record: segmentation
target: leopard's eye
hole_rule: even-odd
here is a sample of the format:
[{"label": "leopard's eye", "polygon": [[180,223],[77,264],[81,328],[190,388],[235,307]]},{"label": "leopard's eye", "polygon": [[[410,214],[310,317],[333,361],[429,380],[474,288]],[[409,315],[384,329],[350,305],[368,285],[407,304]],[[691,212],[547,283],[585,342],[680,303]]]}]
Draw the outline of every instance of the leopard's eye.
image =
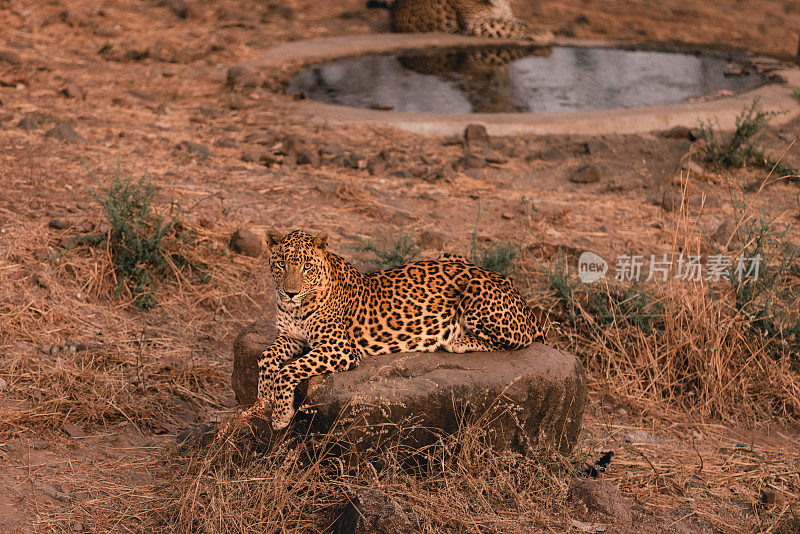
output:
[{"label": "leopard's eye", "polygon": [[281,269],[285,267],[285,262],[283,261],[276,261],[275,264],[278,268],[282,268]]},{"label": "leopard's eye", "polygon": [[306,270],[310,270],[312,268],[312,264],[310,263],[305,263],[303,267],[305,271]]}]

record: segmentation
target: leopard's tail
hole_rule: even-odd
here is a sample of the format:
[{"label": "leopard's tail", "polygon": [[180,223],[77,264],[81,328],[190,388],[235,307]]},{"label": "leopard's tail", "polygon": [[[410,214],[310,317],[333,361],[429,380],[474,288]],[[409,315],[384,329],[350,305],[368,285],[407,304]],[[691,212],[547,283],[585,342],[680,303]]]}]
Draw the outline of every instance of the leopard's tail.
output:
[{"label": "leopard's tail", "polygon": [[394,1],[390,0],[368,0],[366,3],[366,7],[369,8],[392,9],[394,5]]}]

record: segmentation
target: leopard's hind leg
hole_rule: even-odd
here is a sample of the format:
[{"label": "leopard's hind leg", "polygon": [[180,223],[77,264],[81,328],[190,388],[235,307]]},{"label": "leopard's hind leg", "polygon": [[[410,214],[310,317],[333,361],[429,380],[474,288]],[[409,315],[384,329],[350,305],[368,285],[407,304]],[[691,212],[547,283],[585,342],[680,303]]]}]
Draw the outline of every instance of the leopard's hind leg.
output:
[{"label": "leopard's hind leg", "polygon": [[500,275],[494,273],[474,278],[467,283],[457,305],[458,323],[462,334],[448,344],[447,350],[454,352],[464,352],[474,350],[515,350],[530,346],[535,337],[532,312],[525,301],[514,288],[511,282]]}]

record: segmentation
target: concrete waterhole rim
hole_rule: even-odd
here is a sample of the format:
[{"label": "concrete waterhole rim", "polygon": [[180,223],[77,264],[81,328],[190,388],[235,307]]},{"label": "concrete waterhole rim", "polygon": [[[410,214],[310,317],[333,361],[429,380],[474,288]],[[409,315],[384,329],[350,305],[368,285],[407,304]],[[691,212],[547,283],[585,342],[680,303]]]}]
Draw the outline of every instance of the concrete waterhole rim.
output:
[{"label": "concrete waterhole rim", "polygon": [[[677,126],[696,127],[699,121],[716,120],[722,130],[733,130],[737,115],[757,97],[764,111],[777,113],[772,124],[784,124],[800,115],[800,103],[793,95],[794,89],[800,87],[800,69],[768,56],[743,56],[750,61],[778,65],[771,73],[777,75],[779,81],[748,91],[714,100],[642,107],[574,112],[534,113],[443,113],[384,111],[328,104],[311,100],[295,100],[291,95],[281,96],[288,113],[319,123],[338,124],[360,124],[394,127],[414,133],[447,136],[462,133],[467,124],[483,124],[491,136],[526,134],[541,135],[575,135],[596,136],[614,134],[636,134],[670,129]],[[516,40],[492,39],[454,34],[427,33],[415,34],[383,33],[317,38],[283,43],[267,49],[259,58],[239,64],[257,72],[287,65],[302,65],[362,55],[431,49],[442,49],[486,45],[527,44]],[[635,46],[632,42],[615,40],[556,38],[552,46],[621,48]],[[695,51],[704,52],[700,46]]]}]

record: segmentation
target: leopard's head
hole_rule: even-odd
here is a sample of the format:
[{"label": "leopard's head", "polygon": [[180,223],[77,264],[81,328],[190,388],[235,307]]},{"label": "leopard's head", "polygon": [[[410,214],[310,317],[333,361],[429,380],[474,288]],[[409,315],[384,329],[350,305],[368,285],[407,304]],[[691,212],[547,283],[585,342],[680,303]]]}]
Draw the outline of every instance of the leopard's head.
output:
[{"label": "leopard's head", "polygon": [[271,272],[276,284],[278,298],[283,302],[299,305],[307,295],[315,292],[324,291],[328,284],[329,278],[328,274],[329,264],[327,260],[327,234],[321,233],[315,236],[299,230],[294,231],[284,236],[276,230],[270,230],[267,235],[267,242],[270,252],[269,263]]}]

